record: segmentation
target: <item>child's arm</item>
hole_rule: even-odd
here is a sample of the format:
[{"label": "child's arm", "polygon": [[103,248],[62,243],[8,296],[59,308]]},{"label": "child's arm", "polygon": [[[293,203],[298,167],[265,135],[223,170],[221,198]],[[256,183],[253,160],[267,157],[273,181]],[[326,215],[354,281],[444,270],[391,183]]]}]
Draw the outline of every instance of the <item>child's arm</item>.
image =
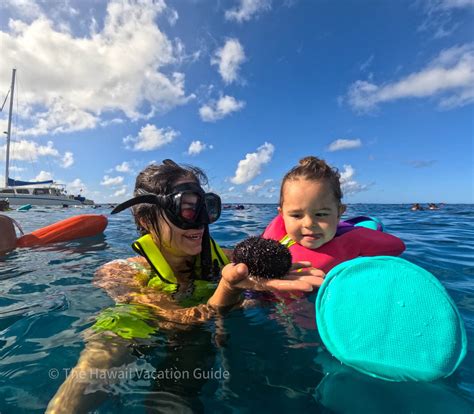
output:
[{"label": "child's arm", "polygon": [[400,255],[405,249],[405,245],[403,241],[397,237],[386,233],[365,228],[360,228],[348,233],[353,235],[355,240],[357,240],[360,244],[360,256],[377,256],[379,255],[396,256]]}]

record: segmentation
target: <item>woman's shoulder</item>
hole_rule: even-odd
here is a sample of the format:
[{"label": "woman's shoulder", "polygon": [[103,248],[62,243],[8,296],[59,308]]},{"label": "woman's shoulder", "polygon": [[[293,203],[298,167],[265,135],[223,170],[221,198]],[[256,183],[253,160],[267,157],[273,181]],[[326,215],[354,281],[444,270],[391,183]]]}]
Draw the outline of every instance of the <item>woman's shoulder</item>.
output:
[{"label": "woman's shoulder", "polygon": [[[145,258],[141,257],[133,257],[125,259],[118,259],[108,262],[97,269],[95,273],[95,281],[97,284],[101,280],[107,279],[108,280],[114,279],[115,280],[120,280],[134,278],[138,281],[142,279],[148,280],[152,271]],[[144,276],[142,277],[137,277],[138,276]]]},{"label": "woman's shoulder", "polygon": [[138,256],[134,256],[136,257],[132,257],[125,259],[116,259],[106,263],[99,268],[96,272],[104,271],[120,269],[125,269],[127,268],[137,270],[142,270],[149,269],[149,266],[145,258]]}]

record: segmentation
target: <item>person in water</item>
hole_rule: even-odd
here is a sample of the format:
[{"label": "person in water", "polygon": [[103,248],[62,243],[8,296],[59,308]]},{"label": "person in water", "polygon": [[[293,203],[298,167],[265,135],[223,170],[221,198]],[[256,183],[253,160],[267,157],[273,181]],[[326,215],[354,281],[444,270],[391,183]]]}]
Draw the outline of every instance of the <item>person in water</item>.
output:
[{"label": "person in water", "polygon": [[[182,166],[166,159],[161,165],[149,165],[137,177],[133,198],[117,206],[112,213],[116,213],[131,207],[141,237],[133,243],[133,248],[140,256],[108,262],[96,271],[94,284],[105,289],[115,302],[124,305],[104,311],[90,331],[86,332],[87,343],[77,364],[48,405],[47,412],[83,412],[91,409],[107,396],[94,372],[120,366],[134,360],[130,348],[131,339],[148,338],[156,331],[169,332],[173,344],[163,364],[168,367],[192,371],[198,363],[212,367],[213,360],[209,351],[210,337],[199,335],[199,342],[204,350],[197,357],[189,347],[196,343],[196,336],[188,334],[194,325],[219,317],[230,310],[246,306],[252,300],[244,300],[243,290],[276,291],[299,291],[310,292],[322,283],[324,274],[316,269],[308,269],[309,262],[297,263],[286,277],[281,279],[266,279],[250,277],[246,264],[230,263],[231,252],[220,248],[210,236],[208,226],[219,218],[221,207],[220,197],[212,193],[206,193],[201,187],[208,182],[205,175],[199,168]],[[180,404],[198,395],[201,383],[176,390],[176,383],[160,381],[160,394],[155,399],[154,406],[180,395]]]},{"label": "person in water", "polygon": [[418,203],[414,203],[411,208],[412,211],[424,210],[424,208]]},{"label": "person in water", "polygon": [[17,241],[17,237],[14,225],[16,225],[22,235],[23,231],[17,222],[12,218],[8,216],[4,215],[0,215],[0,235],[1,233],[0,242],[0,257],[10,252],[16,248]]},{"label": "person in water", "polygon": [[310,261],[313,267],[329,272],[333,267],[340,263],[360,256],[399,255],[404,251],[406,245],[398,238],[383,232],[361,227],[355,227],[352,231],[336,236],[339,222],[347,207],[342,203],[342,194],[340,180],[340,174],[323,160],[310,155],[300,160],[298,165],[293,168],[284,176],[280,191],[279,214],[265,230],[263,237],[275,239],[286,245],[291,251],[294,262],[304,260]]}]

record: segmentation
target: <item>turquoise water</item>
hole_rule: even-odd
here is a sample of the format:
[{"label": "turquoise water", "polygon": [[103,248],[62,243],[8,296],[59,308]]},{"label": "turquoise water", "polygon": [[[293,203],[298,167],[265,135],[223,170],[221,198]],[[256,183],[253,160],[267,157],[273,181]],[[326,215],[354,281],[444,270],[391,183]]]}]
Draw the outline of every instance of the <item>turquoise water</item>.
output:
[{"label": "turquoise water", "polygon": [[[427,384],[383,382],[343,368],[322,349],[310,316],[311,304],[308,309],[301,302],[291,318],[282,306],[270,306],[230,313],[217,329],[215,322],[197,326],[187,332],[178,332],[167,335],[158,333],[153,341],[144,342],[132,348],[135,362],[129,366],[131,375],[106,387],[108,398],[96,409],[98,413],[120,412],[141,413],[160,409],[166,402],[175,411],[185,403],[195,412],[298,412],[302,410],[325,413],[472,413],[474,409],[474,243],[474,209],[472,205],[448,205],[439,210],[410,212],[408,205],[351,205],[347,216],[372,215],[382,219],[388,231],[402,238],[408,247],[403,257],[425,268],[438,277],[454,299],[464,319],[468,337],[468,355],[456,373],[448,379]],[[130,244],[136,234],[130,214],[120,214],[111,218],[104,236],[34,249],[18,249],[0,261],[0,412],[42,412],[64,379],[68,369],[74,366],[84,345],[81,333],[93,324],[95,315],[113,303],[106,293],[91,284],[93,271],[111,259],[133,256]],[[243,210],[224,210],[221,218],[210,230],[220,245],[230,247],[248,236],[260,233],[277,210],[274,205],[252,205]],[[27,232],[76,214],[99,213],[108,214],[109,210],[43,209],[35,208],[26,213],[12,212],[6,213],[19,220]],[[173,366],[191,374],[191,379],[174,380]],[[168,395],[159,391],[168,388]]]}]

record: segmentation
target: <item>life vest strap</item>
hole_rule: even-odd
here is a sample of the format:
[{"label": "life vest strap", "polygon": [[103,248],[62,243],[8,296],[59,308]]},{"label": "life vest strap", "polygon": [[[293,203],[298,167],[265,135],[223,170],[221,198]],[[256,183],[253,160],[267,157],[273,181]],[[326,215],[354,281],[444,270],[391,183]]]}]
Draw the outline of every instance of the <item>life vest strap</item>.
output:
[{"label": "life vest strap", "polygon": [[279,243],[288,248],[289,248],[295,244],[296,244],[296,242],[290,238],[288,234],[286,234],[283,238],[279,240]]}]

